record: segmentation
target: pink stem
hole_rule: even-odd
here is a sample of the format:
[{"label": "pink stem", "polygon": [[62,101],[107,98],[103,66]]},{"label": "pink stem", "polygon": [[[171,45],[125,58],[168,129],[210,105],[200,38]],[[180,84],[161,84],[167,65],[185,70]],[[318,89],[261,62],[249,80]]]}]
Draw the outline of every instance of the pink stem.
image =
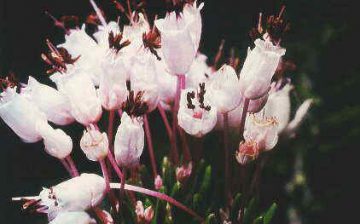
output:
[{"label": "pink stem", "polygon": [[145,113],[144,118],[144,125],[147,143],[147,147],[149,152],[150,159],[153,172],[154,178],[158,175],[157,170],[156,162],[154,152],[151,133],[149,122],[148,119],[148,117]]},{"label": "pink stem", "polygon": [[191,161],[191,155],[189,147],[187,142],[186,135],[183,129],[181,129],[178,125],[178,129],[179,133],[182,143],[183,154],[184,158],[184,162],[187,162]]},{"label": "pink stem", "polygon": [[113,126],[114,122],[115,114],[114,110],[110,110],[109,113],[108,128],[107,132],[108,138],[108,140],[111,146],[110,148],[111,152],[113,149],[112,145],[113,139]]},{"label": "pink stem", "polygon": [[117,211],[116,206],[116,200],[114,195],[112,191],[111,193],[110,186],[110,184],[108,171],[104,160],[99,160],[99,161],[101,168],[106,184],[106,192],[108,192],[109,199],[112,207],[114,211]]},{"label": "pink stem", "polygon": [[171,141],[172,135],[172,133],[171,126],[167,118],[165,110],[163,108],[159,102],[157,109],[158,108],[160,114],[165,125],[166,130],[169,138]]},{"label": "pink stem", "polygon": [[107,156],[108,159],[111,164],[111,165],[120,179],[121,181],[124,177],[124,176],[117,164],[112,154],[111,153],[110,151]]},{"label": "pink stem", "polygon": [[242,113],[240,127],[240,136],[243,137],[243,134],[245,125],[246,117],[250,101],[250,99],[246,98],[244,98],[244,101]]},{"label": "pink stem", "polygon": [[[183,210],[189,214],[193,216],[197,219],[201,221],[203,221],[203,218],[201,217],[192,210],[184,205],[173,198],[165,194],[137,186],[126,184],[125,185],[125,190],[133,191],[155,197],[161,200],[167,201],[168,202]],[[118,183],[111,183],[110,185],[112,189],[113,188],[119,189],[120,188],[120,184]]]},{"label": "pink stem", "polygon": [[79,173],[73,160],[70,155],[65,158],[69,164],[70,169],[72,172],[73,176],[79,176]]},{"label": "pink stem", "polygon": [[72,177],[73,175],[72,171],[66,161],[66,159],[60,159],[60,161],[63,165],[67,171]]},{"label": "pink stem", "polygon": [[225,169],[225,188],[224,186],[225,194],[225,202],[227,206],[229,196],[230,194],[229,189],[230,183],[230,167],[229,144],[228,133],[229,135],[228,118],[228,113],[224,113],[223,116],[224,127],[223,134],[224,147],[225,157]]}]

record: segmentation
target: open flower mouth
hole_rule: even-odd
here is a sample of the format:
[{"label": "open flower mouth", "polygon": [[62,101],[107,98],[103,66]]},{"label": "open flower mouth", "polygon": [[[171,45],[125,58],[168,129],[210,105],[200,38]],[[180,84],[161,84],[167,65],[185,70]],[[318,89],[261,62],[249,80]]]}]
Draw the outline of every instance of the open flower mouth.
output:
[{"label": "open flower mouth", "polygon": [[124,40],[126,41],[121,42],[123,38],[123,35],[121,33],[117,34],[114,34],[113,31],[110,31],[108,38],[109,48],[114,50],[117,53],[122,49],[127,46],[129,46],[131,42],[128,40]]},{"label": "open flower mouth", "polygon": [[278,122],[276,118],[274,117],[268,117],[261,119],[257,117],[253,114],[249,116],[251,117],[250,118],[254,125],[255,124],[256,126],[263,127],[267,127],[274,126],[278,125]]},{"label": "open flower mouth", "polygon": [[147,112],[149,108],[146,102],[143,101],[143,99],[144,91],[140,91],[135,94],[134,90],[131,90],[131,84],[129,80],[126,83],[129,94],[126,100],[123,104],[122,106],[122,110],[124,111],[130,116],[138,117],[143,115]]},{"label": "open flower mouth", "polygon": [[19,86],[19,83],[16,78],[14,73],[10,73],[6,78],[0,78],[0,90],[4,91],[5,89],[10,88],[14,88]]}]

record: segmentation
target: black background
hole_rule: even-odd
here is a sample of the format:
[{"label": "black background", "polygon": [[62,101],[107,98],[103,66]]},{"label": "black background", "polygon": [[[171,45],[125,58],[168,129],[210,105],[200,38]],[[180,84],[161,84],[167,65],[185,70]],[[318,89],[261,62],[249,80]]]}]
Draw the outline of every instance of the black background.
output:
[{"label": "black background", "polygon": [[[303,0],[292,1],[258,0],[247,1],[237,0],[225,0],[221,1],[207,0],[203,12],[204,30],[200,49],[212,59],[222,38],[226,39],[226,47],[235,46],[244,57],[249,41],[247,32],[256,22],[258,11],[269,13],[276,12],[284,2],[287,6],[286,17],[291,21],[292,29],[283,45],[288,48],[287,55],[296,61],[298,68],[294,76],[306,71],[312,82],[313,90],[322,101],[314,111],[312,122],[318,122],[320,132],[315,138],[316,146],[307,158],[307,171],[310,187],[315,198],[322,206],[308,214],[308,223],[358,223],[356,209],[358,202],[355,198],[356,192],[355,181],[360,177],[355,166],[358,162],[360,113],[359,98],[360,71],[359,66],[359,39],[358,35],[359,23],[359,9],[352,1],[330,0],[307,1]],[[45,66],[40,57],[41,52],[45,51],[45,38],[50,38],[55,44],[63,41],[63,31],[53,26],[52,22],[43,12],[47,10],[57,17],[64,15],[77,15],[83,19],[92,10],[87,0],[13,0],[0,0],[0,7],[0,61],[0,73],[4,75],[13,70],[20,80],[25,82],[28,75],[34,76],[46,83]],[[20,213],[19,205],[10,204],[9,198],[13,195],[30,195],[39,191],[42,187],[67,176],[60,163],[43,152],[41,143],[33,144],[23,144],[2,121],[0,123],[1,201],[4,206],[0,211],[1,215],[0,223],[35,223],[38,218]],[[156,13],[163,14],[165,5],[162,0],[150,0],[147,7],[150,16]],[[86,161],[80,153],[76,152],[75,159],[82,170],[98,170],[97,165]],[[108,18],[115,19],[116,11],[109,0],[97,1],[104,10]],[[76,126],[66,131],[78,137],[80,126]]]}]

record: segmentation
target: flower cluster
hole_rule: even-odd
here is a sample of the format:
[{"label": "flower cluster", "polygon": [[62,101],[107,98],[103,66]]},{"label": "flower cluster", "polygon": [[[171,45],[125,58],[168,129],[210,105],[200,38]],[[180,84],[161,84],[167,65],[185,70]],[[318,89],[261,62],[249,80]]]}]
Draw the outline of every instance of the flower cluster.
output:
[{"label": "flower cluster", "polygon": [[[95,221],[84,211],[96,208],[107,193],[115,211],[119,200],[112,192],[108,171],[110,163],[121,180],[120,191],[129,190],[140,190],[136,186],[132,188],[125,184],[127,171],[136,172],[141,162],[144,146],[147,146],[153,172],[154,188],[159,191],[162,187],[163,183],[156,164],[148,115],[158,108],[166,127],[172,147],[170,153],[173,163],[176,167],[176,179],[183,185],[192,174],[193,160],[186,139],[190,136],[202,138],[214,129],[223,130],[226,135],[230,129],[240,131],[239,147],[234,158],[241,164],[245,164],[257,158],[262,152],[270,150],[276,146],[280,133],[293,138],[311,103],[311,99],[305,101],[297,111],[294,119],[290,122],[290,91],[294,88],[285,77],[275,79],[274,76],[285,53],[285,49],[280,46],[281,38],[273,35],[281,18],[271,17],[270,21],[273,26],[255,39],[253,49],[249,48],[242,69],[238,70],[238,60],[233,59],[216,70],[217,64],[210,65],[206,56],[199,51],[202,29],[202,20],[201,13],[204,3],[186,2],[180,10],[168,12],[164,18],[157,18],[151,22],[143,12],[131,11],[126,14],[130,23],[121,26],[115,21],[106,21],[100,9],[91,1],[96,13],[88,21],[96,24],[96,31],[90,35],[86,30],[87,23],[71,28],[63,27],[66,31],[64,44],[53,45],[50,40],[46,41],[49,52],[42,54],[42,58],[51,68],[47,71],[56,88],[41,83],[31,76],[26,83],[17,84],[10,77],[1,80],[0,115],[6,124],[25,142],[31,143],[43,140],[45,151],[52,156],[58,158],[74,177],[49,189],[45,188],[35,201],[27,201],[27,207],[32,207],[38,212],[47,213],[51,223],[94,223]],[[79,175],[70,155],[74,145],[71,137],[64,132],[60,127],[77,122],[84,126],[84,131],[79,144],[81,149],[89,160],[100,162],[104,178],[94,174]],[[142,201],[137,201],[135,208],[138,223],[150,223],[154,216],[152,207],[144,208]],[[142,190],[148,194],[167,200],[193,215],[192,211],[176,201],[166,196]],[[108,133],[102,132],[97,123],[105,113],[109,115]],[[177,147],[180,141],[183,148],[183,165],[179,164]],[[172,111],[172,127],[167,119],[166,111]],[[113,135],[113,127],[118,115],[120,123]],[[117,2],[118,9],[123,7]],[[103,163],[108,158],[109,164]],[[55,19],[58,24],[63,24]]]}]

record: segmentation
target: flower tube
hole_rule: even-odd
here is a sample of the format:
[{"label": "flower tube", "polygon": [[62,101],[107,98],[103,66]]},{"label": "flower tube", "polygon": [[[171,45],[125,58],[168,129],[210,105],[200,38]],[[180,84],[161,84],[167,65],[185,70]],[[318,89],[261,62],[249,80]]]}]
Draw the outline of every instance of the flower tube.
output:
[{"label": "flower tube", "polygon": [[4,121],[24,142],[31,143],[36,142],[42,139],[42,137],[39,133],[36,126],[40,123],[47,123],[46,115],[40,111],[37,107],[24,96],[21,95],[16,92],[16,87],[7,87],[0,95],[0,116]]},{"label": "flower tube", "polygon": [[249,49],[247,56],[240,74],[240,89],[241,93],[244,97],[248,99],[253,100],[257,99],[263,96],[269,91],[272,78],[279,63],[280,59],[285,53],[285,49],[278,46],[273,45],[270,40],[266,40],[256,39],[254,43],[255,43],[255,48],[252,50]]},{"label": "flower tube", "polygon": [[107,156],[109,149],[109,144],[107,134],[104,132],[102,133],[96,129],[93,125],[90,125],[90,126],[87,131],[86,129],[80,141],[80,146],[82,150],[85,154],[88,159],[94,161],[98,161],[103,159]]}]

